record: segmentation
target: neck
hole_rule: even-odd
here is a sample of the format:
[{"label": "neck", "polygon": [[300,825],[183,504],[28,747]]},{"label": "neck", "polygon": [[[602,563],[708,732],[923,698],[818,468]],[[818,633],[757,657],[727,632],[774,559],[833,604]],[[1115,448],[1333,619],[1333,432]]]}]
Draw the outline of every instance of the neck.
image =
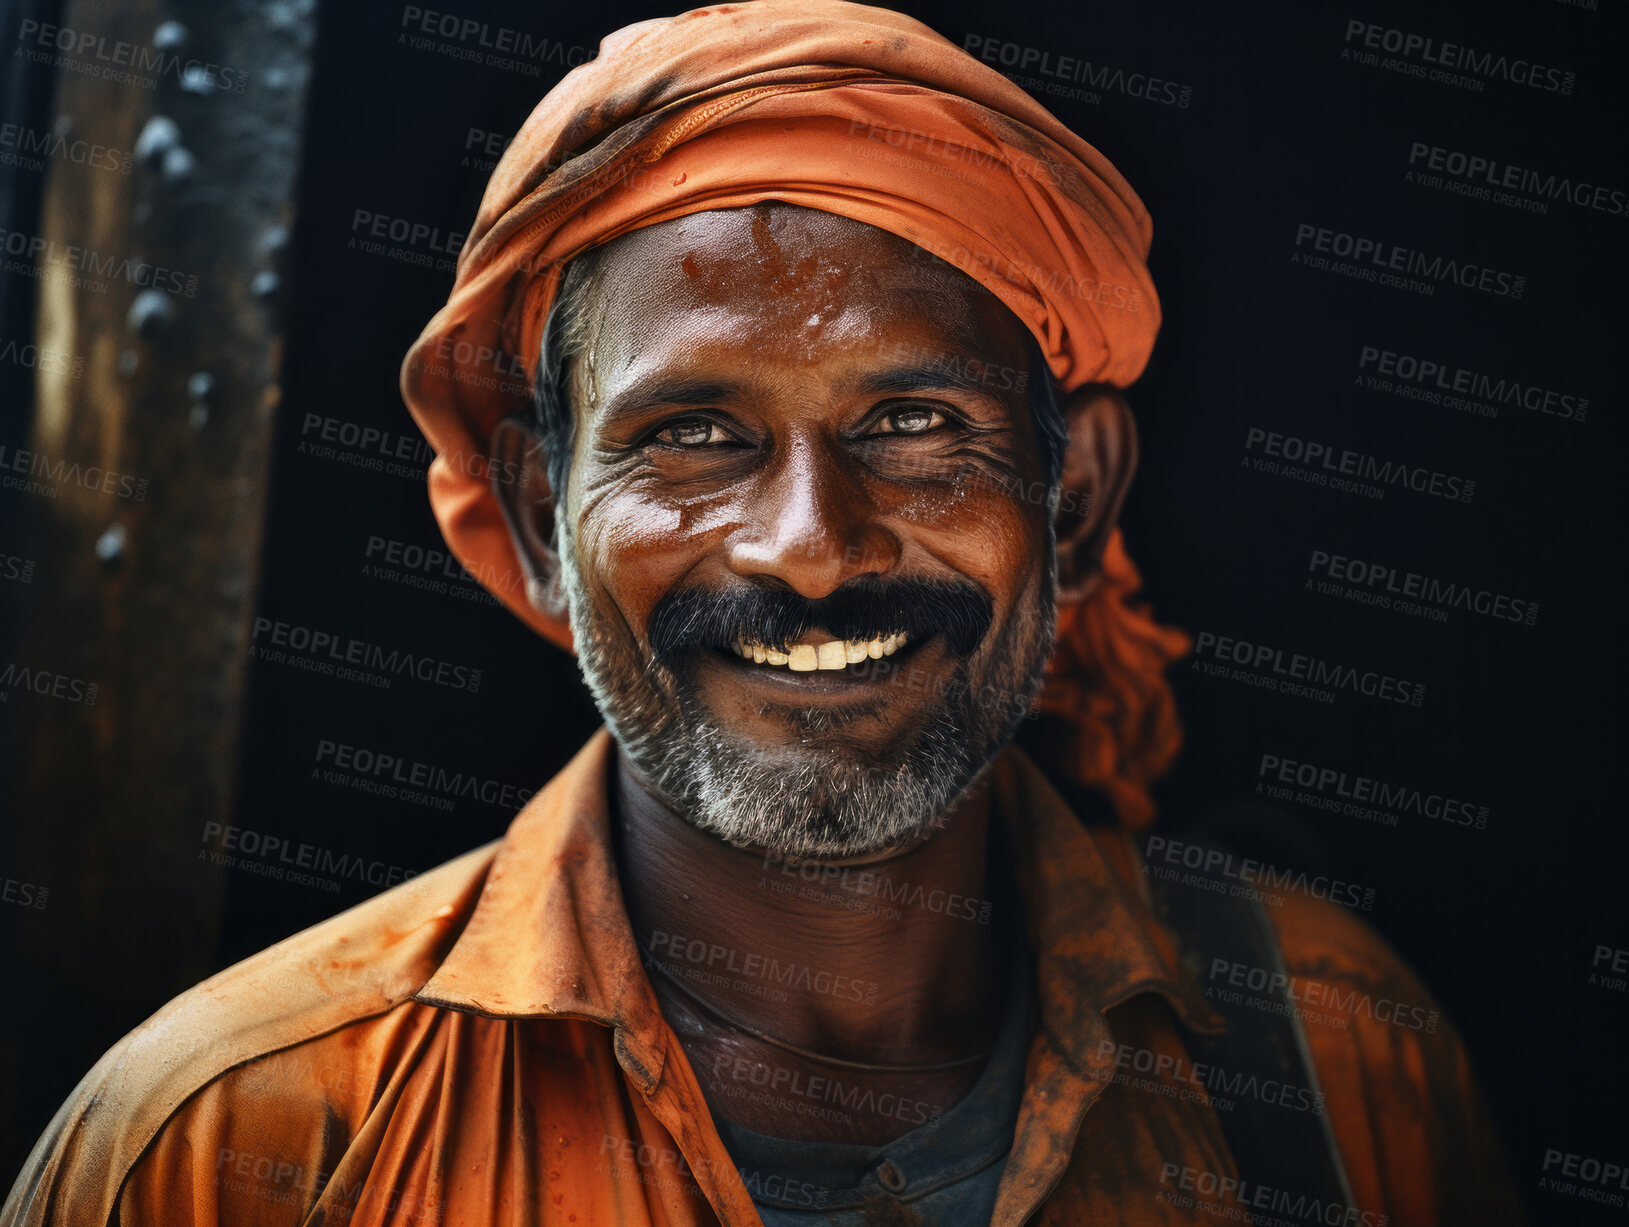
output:
[{"label": "neck", "polygon": [[632,928],[664,1006],[675,992],[761,1036],[839,1061],[904,1066],[954,1062],[988,1049],[1000,1015],[988,846],[991,806],[982,784],[956,805],[933,835],[905,849],[842,861],[791,863],[763,850],[740,849],[698,829],[665,807],[619,751],[615,826],[617,854]]}]

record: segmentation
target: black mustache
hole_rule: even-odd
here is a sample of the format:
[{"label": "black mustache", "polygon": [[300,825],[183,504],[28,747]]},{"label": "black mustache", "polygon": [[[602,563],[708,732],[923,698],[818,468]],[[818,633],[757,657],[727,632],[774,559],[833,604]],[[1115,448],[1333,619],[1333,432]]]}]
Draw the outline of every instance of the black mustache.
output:
[{"label": "black mustache", "polygon": [[987,633],[993,617],[993,600],[985,590],[970,581],[902,578],[885,580],[863,578],[847,582],[826,597],[813,601],[787,588],[745,584],[724,589],[686,588],[665,594],[652,611],[647,628],[654,658],[666,664],[676,654],[693,647],[727,648],[744,639],[784,653],[791,641],[818,627],[838,640],[865,641],[902,633],[917,641],[942,633],[952,654],[968,656]]}]

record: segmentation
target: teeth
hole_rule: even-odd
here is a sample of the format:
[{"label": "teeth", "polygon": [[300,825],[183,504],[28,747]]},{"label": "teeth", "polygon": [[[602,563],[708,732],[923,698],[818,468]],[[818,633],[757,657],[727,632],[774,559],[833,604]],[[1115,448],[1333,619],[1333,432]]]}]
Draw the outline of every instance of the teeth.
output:
[{"label": "teeth", "polygon": [[896,634],[884,638],[865,641],[847,641],[831,640],[818,644],[794,645],[785,653],[769,649],[758,643],[743,641],[735,643],[731,649],[736,655],[746,660],[801,672],[842,669],[868,659],[877,659],[894,654],[907,640],[906,634]]}]

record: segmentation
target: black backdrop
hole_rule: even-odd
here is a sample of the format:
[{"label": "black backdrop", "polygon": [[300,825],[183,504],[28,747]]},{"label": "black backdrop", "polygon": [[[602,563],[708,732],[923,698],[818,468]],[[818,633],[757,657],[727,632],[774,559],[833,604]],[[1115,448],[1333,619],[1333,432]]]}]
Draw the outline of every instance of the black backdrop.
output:
[{"label": "black backdrop", "polygon": [[[1299,822],[1265,848],[1275,863],[1331,870],[1373,892],[1369,918],[1416,966],[1465,1035],[1535,1222],[1620,1222],[1624,1213],[1539,1187],[1551,1150],[1629,1164],[1623,1053],[1629,993],[1591,975],[1597,948],[1629,948],[1617,803],[1621,406],[1611,389],[1621,353],[1625,196],[1595,206],[1516,189],[1522,205],[1465,192],[1481,181],[1430,170],[1417,144],[1629,193],[1619,113],[1622,12],[1531,0],[1501,5],[1093,5],[902,4],[955,41],[986,39],[1068,124],[1105,152],[1139,191],[1156,221],[1152,266],[1167,318],[1149,373],[1130,393],[1142,427],[1143,467],[1124,516],[1128,546],[1163,622],[1424,684],[1419,707],[1341,690],[1330,703],[1184,665],[1175,676],[1189,737],[1180,767],[1160,789],[1164,830],[1178,835],[1199,811],[1257,794],[1264,754],[1486,806],[1482,830],[1393,806],[1395,825],[1320,808],[1317,784],[1285,802]],[[550,85],[614,27],[670,10],[648,5],[549,6],[472,0],[457,14],[547,40],[530,73],[459,59],[476,41],[425,34],[402,4],[334,2],[323,7],[296,227],[286,260],[290,329],[260,616],[482,670],[477,693],[399,679],[387,690],[256,659],[237,806],[240,830],[308,843],[367,865],[328,888],[230,872],[221,966],[500,833],[521,799],[571,755],[597,721],[572,664],[426,552],[441,546],[421,482],[424,457],[395,387],[400,357],[448,292],[447,257],[473,216],[495,153]],[[1533,625],[1450,606],[1444,619],[1309,588],[1315,550],[1538,603]],[[1381,498],[1259,468],[1256,429],[1475,482],[1470,500],[1391,486]],[[1351,21],[1467,45],[1573,74],[1566,92],[1519,85],[1489,70],[1450,84],[1350,57],[1366,50]],[[1321,229],[1525,277],[1519,298],[1428,277],[1429,294],[1314,266]],[[1380,375],[1372,349],[1566,395],[1574,409],[1498,404],[1496,416],[1364,382]],[[409,801],[377,795],[339,746],[430,764],[480,780],[488,797]],[[98,1053],[52,1045],[47,1012],[28,1026],[39,1053],[21,1108],[32,1135]],[[1074,98],[1044,92],[1063,55],[1109,70]],[[432,233],[369,250],[371,218],[403,219]],[[105,1044],[141,1020],[156,1000],[104,1020]],[[366,446],[341,441],[368,427],[384,434]]]}]

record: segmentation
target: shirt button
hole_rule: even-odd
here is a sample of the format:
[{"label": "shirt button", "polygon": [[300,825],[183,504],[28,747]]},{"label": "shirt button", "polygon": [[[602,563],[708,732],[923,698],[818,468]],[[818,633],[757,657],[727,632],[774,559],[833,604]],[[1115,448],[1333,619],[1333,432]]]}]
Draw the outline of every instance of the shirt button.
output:
[{"label": "shirt button", "polygon": [[904,1189],[907,1182],[906,1175],[894,1160],[888,1159],[877,1168],[877,1175],[883,1186],[891,1192],[897,1193]]}]

